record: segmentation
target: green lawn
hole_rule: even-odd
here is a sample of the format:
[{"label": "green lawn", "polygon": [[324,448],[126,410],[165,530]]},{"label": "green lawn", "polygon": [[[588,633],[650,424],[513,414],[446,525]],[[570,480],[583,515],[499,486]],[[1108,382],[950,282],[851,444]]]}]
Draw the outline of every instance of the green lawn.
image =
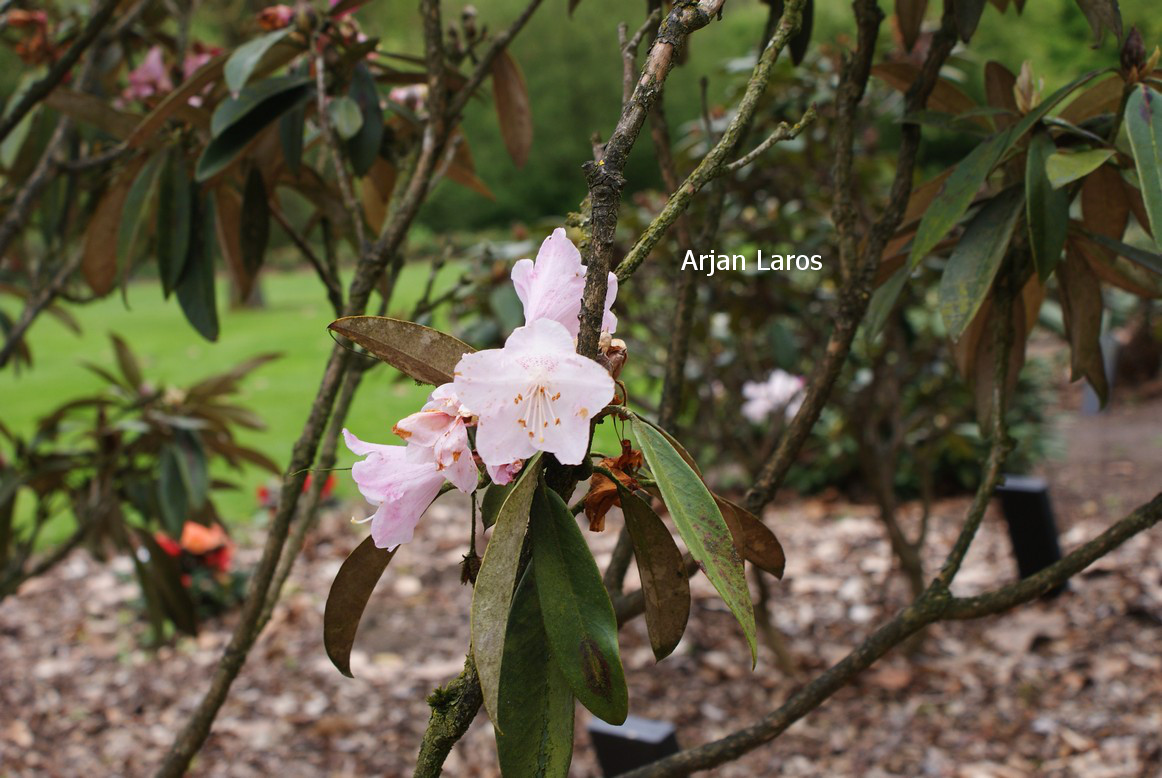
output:
[{"label": "green lawn", "polygon": [[[147,378],[157,383],[183,386],[263,352],[282,351],[283,357],[256,370],[246,382],[240,401],[260,415],[268,427],[260,432],[241,430],[241,439],[285,466],[319,383],[325,361],[333,343],[325,327],[333,318],[316,276],[307,272],[265,273],[262,282],[267,308],[258,310],[229,310],[224,300],[220,304],[222,318],[221,337],[215,344],[202,340],[185,321],[175,299],[164,300],[155,280],[130,285],[127,308],[118,295],[71,309],[84,331],[79,337],[50,316],[41,317],[28,335],[35,365],[30,369],[0,371],[0,413],[5,424],[19,433],[31,432],[38,418],[68,399],[101,389],[103,382],[80,364],[85,360],[113,368],[114,360],[108,334],[116,333],[128,340],[142,362]],[[381,368],[366,375],[347,423],[357,435],[373,441],[392,442],[391,425],[423,402],[429,389],[407,381],[397,382],[398,372]],[[228,524],[248,524],[256,512],[255,489],[272,477],[254,468],[231,476],[242,488],[236,492],[221,492],[215,502]],[[406,315],[421,292],[430,268],[425,263],[405,268],[392,305],[392,313]],[[437,290],[450,286],[463,268],[448,264],[437,278]],[[340,497],[358,497],[346,473],[339,473]],[[62,536],[67,529],[66,522],[46,529],[46,543]],[[347,467],[355,458],[343,449],[337,465]]]}]

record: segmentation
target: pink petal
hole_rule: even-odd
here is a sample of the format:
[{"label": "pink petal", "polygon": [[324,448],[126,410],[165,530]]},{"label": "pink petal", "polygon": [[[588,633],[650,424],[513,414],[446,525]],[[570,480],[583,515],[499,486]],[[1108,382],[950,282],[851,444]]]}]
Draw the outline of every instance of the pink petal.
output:
[{"label": "pink petal", "polygon": [[550,319],[563,325],[574,339],[579,331],[578,317],[585,284],[585,271],[580,254],[562,229],[558,228],[542,244],[534,264],[526,259],[518,261],[512,270],[512,280],[523,305],[526,325],[538,319]]},{"label": "pink petal", "polygon": [[394,433],[410,444],[414,444],[430,448],[436,446],[438,441],[445,435],[450,427],[460,421],[458,417],[451,416],[441,411],[435,410],[423,410],[412,414],[399,421],[393,428]]},{"label": "pink petal", "polygon": [[344,428],[342,431],[345,443],[350,451],[356,455],[365,456],[374,453],[381,453],[386,454],[397,449],[402,450],[402,446],[369,443],[361,440]]},{"label": "pink petal", "polygon": [[612,313],[611,309],[615,301],[618,289],[618,281],[617,276],[613,273],[609,273],[607,292],[604,310],[603,321],[601,327],[603,331],[611,333],[616,331],[618,320],[616,315]]},{"label": "pink petal", "polygon": [[415,528],[423,514],[438,494],[445,478],[433,465],[425,475],[417,475],[401,481],[380,505],[371,518],[371,534],[376,546],[390,550],[412,539]]},{"label": "pink petal", "polygon": [[489,465],[485,467],[493,482],[498,485],[508,485],[518,475],[524,464],[522,460],[508,464],[496,466]]}]

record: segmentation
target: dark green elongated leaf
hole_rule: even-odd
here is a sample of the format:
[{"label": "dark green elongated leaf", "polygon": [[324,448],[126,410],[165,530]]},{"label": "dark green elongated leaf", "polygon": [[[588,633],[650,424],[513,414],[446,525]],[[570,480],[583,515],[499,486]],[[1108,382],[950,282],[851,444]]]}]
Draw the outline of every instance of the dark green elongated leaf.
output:
[{"label": "dark green elongated leaf", "polygon": [[327,108],[329,118],[340,138],[346,141],[354,137],[359,131],[362,125],[363,117],[356,102],[348,96],[340,96],[333,99],[328,103]]},{"label": "dark green elongated leaf", "polygon": [[188,479],[184,472],[184,464],[181,453],[174,444],[163,447],[160,455],[157,488],[162,523],[165,530],[171,537],[180,538],[183,527],[189,513]]},{"label": "dark green elongated leaf", "polygon": [[729,528],[735,545],[743,559],[777,578],[782,578],[785,568],[785,554],[780,542],[771,530],[756,516],[741,506],[717,495],[713,495]]},{"label": "dark green elongated leaf", "polygon": [[314,86],[308,77],[283,77],[268,79],[245,88],[238,97],[224,100],[212,117],[212,140],[204,149],[197,163],[196,180],[203,182],[225,169],[259,133],[286,113],[308,102],[314,96]]},{"label": "dark green elongated leaf", "polygon": [[1095,242],[1107,248],[1141,266],[1158,274],[1162,274],[1162,254],[1155,253],[1144,250],[1114,239],[1104,235],[1086,230],[1082,231]]},{"label": "dark green elongated leaf", "polygon": [[529,520],[530,507],[540,474],[541,458],[538,454],[527,462],[500,509],[478,573],[473,593],[470,615],[473,654],[483,695],[484,705],[494,725],[499,726],[498,701],[501,666],[506,624]]},{"label": "dark green elongated leaf", "polygon": [[715,501],[700,478],[686,463],[678,452],[654,428],[635,417],[631,422],[633,433],[660,490],[665,503],[690,553],[699,564],[741,626],[750,648],[753,663],[757,657],[753,607],[745,577],[742,560],[734,546],[730,532]]},{"label": "dark green elongated leaf", "polygon": [[1103,406],[1108,400],[1108,383],[1100,343],[1102,326],[1103,304],[1100,282],[1085,259],[1069,247],[1065,260],[1058,270],[1057,276],[1063,320],[1071,353],[1071,381],[1084,377],[1098,395]]},{"label": "dark green elongated leaf", "polygon": [[1078,152],[1056,151],[1047,158],[1045,168],[1051,184],[1054,188],[1059,188],[1073,181],[1083,178],[1091,173],[1103,164],[1116,153],[1114,149],[1098,148]]},{"label": "dark green elongated leaf", "polygon": [[304,139],[305,121],[307,102],[302,102],[284,114],[279,121],[279,130],[280,142],[285,162],[290,173],[296,177],[301,173]]},{"label": "dark green elongated leaf", "polygon": [[646,625],[655,658],[660,661],[672,653],[682,638],[688,620],[690,607],[690,589],[684,559],[667,528],[648,503],[634,495],[616,479],[612,479],[617,485],[621,505],[634,550],[634,554],[644,596]]},{"label": "dark green elongated leaf", "polygon": [[813,30],[814,0],[806,0],[803,6],[800,28],[790,40],[789,47],[793,64],[797,66],[802,63],[809,45]]},{"label": "dark green elongated leaf", "polygon": [[209,476],[205,452],[199,437],[189,430],[179,429],[174,431],[174,445],[180,457],[182,467],[181,474],[185,484],[191,511],[199,511],[205,504],[209,487]]},{"label": "dark green elongated leaf", "polygon": [[595,715],[612,724],[623,723],[628,713],[628,692],[618,646],[616,616],[595,561],[568,507],[556,492],[540,484],[534,494],[531,508],[530,529],[533,567],[536,571],[536,587],[549,649],[554,663],[560,670],[577,699]]},{"label": "dark green elongated leaf", "polygon": [[144,377],[137,359],[125,341],[116,335],[111,335],[115,353],[119,368],[125,380],[125,385],[133,391],[137,391],[144,384]]},{"label": "dark green elongated leaf", "polygon": [[533,137],[533,126],[528,92],[523,74],[519,66],[506,49],[494,59],[491,71],[495,108],[505,146],[517,167],[521,169],[527,161]]},{"label": "dark green elongated leaf", "polygon": [[1139,84],[1134,87],[1125,107],[1125,122],[1135,161],[1140,183],[1142,199],[1145,205],[1152,234],[1157,248],[1162,252],[1162,95],[1145,84]]},{"label": "dark green elongated leaf", "polygon": [[528,776],[532,778],[567,777],[573,749],[574,715],[574,697],[565,679],[545,649],[547,639],[531,567],[526,572],[516,590],[506,624],[500,677],[499,708],[499,725],[496,729],[496,741],[501,773],[506,776]]},{"label": "dark green elongated leaf", "polygon": [[123,288],[134,261],[137,246],[149,220],[151,210],[157,201],[158,179],[168,156],[162,153],[157,153],[152,156],[138,174],[129,190],[122,211],[123,216],[118,229],[116,248],[119,264],[119,273]]},{"label": "dark green elongated leaf", "polygon": [[1064,246],[1068,224],[1070,196],[1067,191],[1053,187],[1047,172],[1047,161],[1057,148],[1047,131],[1035,131],[1031,137],[1026,156],[1026,176],[1025,183],[1027,220],[1031,251],[1039,278],[1043,283],[1051,275],[1061,256]]},{"label": "dark green elongated leaf", "polygon": [[375,547],[373,538],[368,536],[348,556],[333,580],[325,605],[323,637],[325,649],[328,657],[339,671],[347,677],[354,677],[350,668],[350,655],[362,615],[373,591],[395,552]]},{"label": "dark green elongated leaf", "polygon": [[328,328],[362,346],[379,359],[390,364],[417,381],[437,385],[453,381],[453,370],[463,355],[474,351],[471,347],[454,337],[413,322],[386,317],[370,316],[353,316],[337,319]]},{"label": "dark green elongated leaf", "polygon": [[987,0],[954,0],[955,20],[958,34],[963,42],[967,43],[977,28]]},{"label": "dark green elongated leaf", "polygon": [[243,194],[240,223],[240,247],[244,269],[251,278],[258,272],[264,261],[270,234],[270,213],[265,182],[261,171],[256,167],[252,167],[247,177]]},{"label": "dark green elongated leaf", "polygon": [[1122,24],[1119,6],[1117,0],[1076,0],[1077,4],[1084,14],[1094,34],[1094,48],[1099,47],[1104,39],[1106,30],[1112,31],[1119,43],[1122,37]]},{"label": "dark green elongated leaf", "polygon": [[174,289],[185,268],[185,264],[190,253],[190,243],[192,235],[192,187],[188,177],[185,160],[179,148],[175,147],[168,152],[159,183],[157,218],[157,247],[159,271],[164,293],[167,297]]},{"label": "dark green elongated leaf", "polygon": [[217,340],[219,333],[219,324],[215,291],[214,258],[211,248],[214,238],[213,214],[204,198],[194,198],[194,205],[188,257],[182,274],[175,287],[176,295],[183,312],[189,322],[200,335],[212,342]]},{"label": "dark green elongated leaf", "polygon": [[1005,255],[1021,210],[1023,195],[1021,187],[1012,187],[985,203],[968,224],[961,239],[954,249],[942,275],[939,288],[940,311],[952,340],[959,340],[965,329],[975,316],[991,287],[997,271]]},{"label": "dark green elongated leaf", "polygon": [[919,263],[959,221],[971,206],[973,199],[992,171],[1008,150],[1068,94],[1105,71],[1092,71],[1055,91],[1015,124],[984,141],[959,163],[945,182],[943,188],[923,215],[910,251],[908,267],[914,269]]},{"label": "dark green elongated leaf", "polygon": [[232,93],[236,93],[245,87],[255,69],[269,50],[276,44],[285,38],[294,30],[294,26],[288,26],[253,39],[237,48],[225,63],[224,70],[224,76],[227,87]]},{"label": "dark green elongated leaf", "polygon": [[181,583],[181,572],[175,559],[164,552],[151,534],[137,527],[135,531],[139,541],[149,552],[149,563],[143,563],[134,556],[140,581],[147,599],[152,595],[155,599],[155,606],[172,621],[176,629],[184,634],[193,635],[197,632],[196,612],[188,590]]},{"label": "dark green elongated leaf", "polygon": [[365,63],[359,62],[353,70],[349,95],[358,105],[363,120],[358,132],[349,141],[347,149],[355,174],[363,177],[370,169],[379,153],[384,131],[384,120],[378,92],[375,81]]},{"label": "dark green elongated leaf", "polygon": [[489,529],[495,524],[501,508],[508,495],[517,483],[515,479],[506,485],[491,484],[485,489],[480,508],[480,518],[483,529]]}]

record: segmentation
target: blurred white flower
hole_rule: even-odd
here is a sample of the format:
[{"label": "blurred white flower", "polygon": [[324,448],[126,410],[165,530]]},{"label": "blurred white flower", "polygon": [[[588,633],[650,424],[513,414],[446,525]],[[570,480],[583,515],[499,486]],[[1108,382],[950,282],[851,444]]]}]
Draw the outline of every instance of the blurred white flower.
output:
[{"label": "blurred white flower", "polygon": [[782,412],[785,418],[790,419],[797,413],[804,399],[804,377],[793,375],[781,369],[775,369],[764,382],[747,381],[743,384],[742,391],[745,401],[740,412],[750,421],[757,424],[762,423],[775,412]]}]

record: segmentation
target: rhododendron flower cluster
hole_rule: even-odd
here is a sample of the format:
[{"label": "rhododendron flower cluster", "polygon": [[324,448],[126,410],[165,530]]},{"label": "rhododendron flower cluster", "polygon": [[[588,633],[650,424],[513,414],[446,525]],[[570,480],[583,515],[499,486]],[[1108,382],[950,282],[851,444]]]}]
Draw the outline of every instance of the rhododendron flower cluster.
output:
[{"label": "rhododendron flower cluster", "polygon": [[742,387],[742,393],[745,401],[741,409],[742,415],[754,423],[763,423],[771,414],[781,411],[788,420],[797,413],[803,401],[804,379],[780,369],[774,369],[764,382],[745,382]]},{"label": "rhododendron flower cluster", "polygon": [[[616,383],[608,368],[574,351],[586,274],[580,254],[562,229],[558,229],[542,244],[535,261],[523,258],[513,267],[512,280],[524,308],[525,325],[513,331],[502,348],[465,354],[455,368],[453,382],[436,387],[421,410],[400,420],[392,429],[405,445],[384,445],[365,442],[344,429],[347,448],[365,458],[353,466],[352,475],[362,495],[377,509],[363,521],[370,521],[373,540],[378,547],[391,549],[411,539],[420,517],[447,482],[466,494],[477,489],[481,464],[495,484],[508,484],[519,472],[525,460],[542,450],[555,456],[562,464],[579,465],[587,455],[591,419],[613,399]],[[618,322],[611,310],[617,291],[616,278],[611,272],[602,327],[605,332],[613,332]],[[469,428],[475,428],[474,451],[469,436]],[[612,340],[605,336],[600,341],[608,347]]]}]

